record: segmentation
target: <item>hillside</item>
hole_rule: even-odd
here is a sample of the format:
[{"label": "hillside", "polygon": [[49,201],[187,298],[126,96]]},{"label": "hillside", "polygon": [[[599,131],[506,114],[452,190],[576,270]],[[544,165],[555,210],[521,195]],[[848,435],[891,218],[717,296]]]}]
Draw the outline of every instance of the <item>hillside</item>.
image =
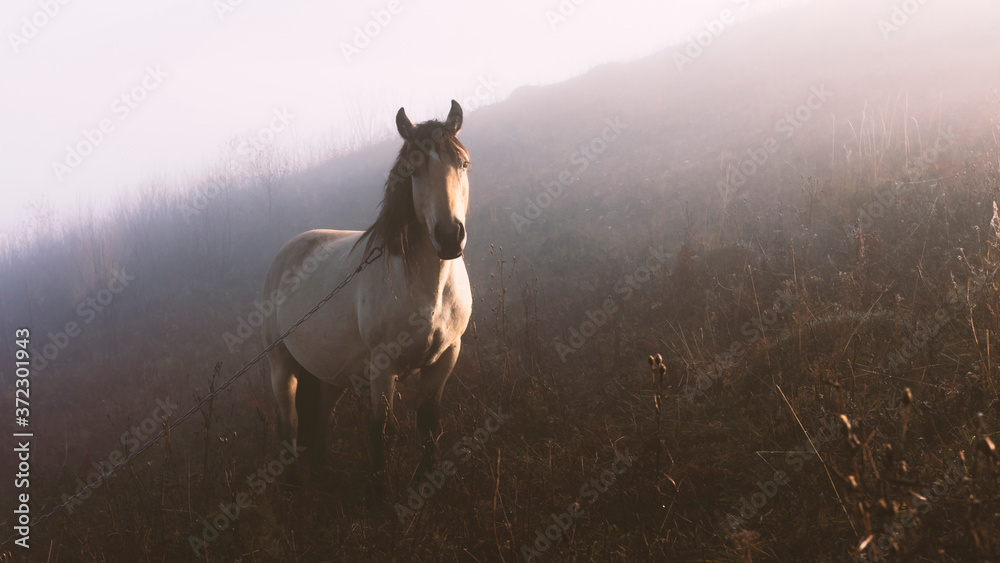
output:
[{"label": "hillside", "polygon": [[[960,3],[978,22],[940,17],[929,2],[886,40],[878,21],[892,16],[893,2],[828,2],[802,4],[727,28],[681,71],[676,62],[685,45],[632,62],[603,65],[562,84],[523,87],[501,102],[467,114],[461,138],[473,157],[467,255],[475,303],[458,368],[443,397],[442,459],[500,410],[511,415],[419,512],[403,519],[393,505],[405,505],[417,451],[412,384],[404,385],[387,506],[373,506],[365,494],[367,400],[348,392],[329,421],[327,475],[306,488],[266,486],[199,557],[204,561],[339,560],[524,560],[532,551],[551,560],[802,561],[879,560],[944,561],[990,560],[999,556],[996,452],[990,437],[999,422],[993,353],[997,346],[1000,246],[994,212],[1000,186],[1000,46],[995,39],[1000,7],[972,1]],[[178,193],[154,184],[141,186],[104,221],[85,218],[59,232],[38,219],[39,233],[0,257],[0,325],[7,334],[30,325],[36,355],[50,356],[32,379],[37,432],[35,512],[41,514],[75,492],[93,469],[128,448],[122,433],[159,425],[152,409],[176,402],[172,422],[259,352],[259,335],[232,349],[222,340],[253,307],[272,257],[288,238],[310,228],[364,229],[372,222],[398,141],[394,139],[296,171],[277,152],[238,162],[239,174],[213,171]],[[266,370],[258,366],[101,487],[33,529],[33,545],[53,545],[46,560],[186,560],[208,521],[245,489],[242,479],[274,460],[281,448]],[[129,282],[100,307],[92,302],[124,272]],[[13,373],[0,368],[7,402],[14,402]],[[544,539],[554,519],[561,532]],[[68,322],[84,325],[70,337]]]}]

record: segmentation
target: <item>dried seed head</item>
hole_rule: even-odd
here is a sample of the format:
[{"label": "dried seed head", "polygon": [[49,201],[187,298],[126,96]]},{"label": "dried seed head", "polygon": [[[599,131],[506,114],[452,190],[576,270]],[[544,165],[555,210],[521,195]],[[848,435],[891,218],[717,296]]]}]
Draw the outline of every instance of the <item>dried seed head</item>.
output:
[{"label": "dried seed head", "polygon": [[666,375],[666,366],[660,363],[659,368],[659,375],[662,377]]},{"label": "dried seed head", "polygon": [[981,439],[979,443],[979,448],[981,449],[988,455],[995,458],[997,455],[997,451],[996,447],[990,438],[987,436]]},{"label": "dried seed head", "polygon": [[849,435],[852,431],[852,427],[849,419],[846,415],[842,414],[841,416],[840,414],[840,420]]},{"label": "dried seed head", "polygon": [[849,477],[848,475],[848,483],[849,485],[852,490],[857,490],[859,487],[858,481],[854,475],[850,475]]},{"label": "dried seed head", "polygon": [[660,354],[656,354],[655,358],[657,365],[663,364],[662,363],[662,357]]},{"label": "dried seed head", "polygon": [[648,362],[651,367],[654,366],[655,366],[655,357],[652,355],[651,354],[648,358]]},{"label": "dried seed head", "polygon": [[913,400],[912,392],[909,387],[905,387],[902,396],[902,400],[903,406],[907,407],[911,405]]}]

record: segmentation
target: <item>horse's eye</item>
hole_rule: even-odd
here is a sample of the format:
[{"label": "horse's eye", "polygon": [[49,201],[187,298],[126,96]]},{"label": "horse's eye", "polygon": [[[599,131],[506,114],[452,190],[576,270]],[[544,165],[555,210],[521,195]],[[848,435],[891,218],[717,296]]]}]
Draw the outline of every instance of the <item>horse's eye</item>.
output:
[{"label": "horse's eye", "polygon": [[471,163],[468,161],[463,161],[462,164],[461,168],[464,170],[468,170],[470,167]]}]

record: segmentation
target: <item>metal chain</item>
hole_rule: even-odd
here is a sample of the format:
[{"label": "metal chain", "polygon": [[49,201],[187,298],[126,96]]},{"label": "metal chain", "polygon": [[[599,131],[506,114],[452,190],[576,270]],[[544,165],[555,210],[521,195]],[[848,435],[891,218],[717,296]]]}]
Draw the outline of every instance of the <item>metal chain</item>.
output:
[{"label": "metal chain", "polygon": [[[176,427],[185,421],[209,401],[215,397],[258,362],[270,351],[291,334],[296,328],[307,320],[366,267],[382,256],[384,245],[375,248],[359,266],[310,310],[297,321],[290,326],[284,333],[266,347],[248,363],[238,370],[226,381],[181,416],[170,426],[164,424],[164,428],[153,438],[129,455],[122,461],[110,469],[92,484],[86,484],[83,488],[47,513],[37,518],[30,525],[31,529],[88,491],[98,486],[120,468],[128,463],[166,436],[169,430]],[[5,545],[11,542],[19,534],[15,533],[0,545]]]}]

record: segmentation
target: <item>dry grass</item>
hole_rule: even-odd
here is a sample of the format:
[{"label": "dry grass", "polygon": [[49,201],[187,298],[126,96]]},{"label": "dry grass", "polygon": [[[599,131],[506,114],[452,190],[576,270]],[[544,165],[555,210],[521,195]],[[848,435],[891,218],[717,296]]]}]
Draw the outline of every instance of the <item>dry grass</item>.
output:
[{"label": "dry grass", "polygon": [[[51,561],[191,561],[189,538],[242,493],[253,501],[198,557],[200,561],[514,561],[577,501],[582,511],[539,558],[554,561],[844,561],[875,544],[883,561],[990,561],[1000,556],[997,540],[997,364],[1000,245],[991,220],[1000,185],[996,123],[974,125],[901,102],[843,106],[832,130],[818,121],[731,201],[720,202],[715,189],[726,167],[701,147],[745,130],[740,119],[697,132],[658,114],[660,98],[624,115],[632,129],[522,237],[505,218],[567,163],[569,150],[593,134],[583,124],[551,140],[528,128],[520,144],[480,139],[474,189],[469,268],[474,282],[475,316],[442,403],[441,461],[453,461],[458,469],[413,517],[398,519],[393,505],[406,503],[417,452],[412,387],[403,384],[398,433],[390,454],[388,503],[366,499],[368,401],[348,393],[330,418],[326,470],[304,488],[270,484],[254,490],[245,479],[279,458],[275,413],[263,370],[254,370],[158,445],[101,486],[71,512],[61,511],[32,531],[32,559]],[[148,205],[126,204],[103,229],[47,231],[3,255],[0,310],[3,329],[28,324],[41,336],[75,318],[75,306],[124,264],[138,279],[35,380],[38,445],[32,483],[34,512],[48,511],[116,447],[121,433],[150,414],[157,398],[172,397],[184,411],[257,351],[256,340],[231,354],[220,339],[251,306],[272,252],[293,233],[313,226],[364,227],[352,213],[374,207],[374,195],[349,189],[350,182],[379,184],[359,173],[332,188],[305,179],[332,176],[316,171],[236,180],[188,224],[176,213],[179,202],[163,192]],[[960,143],[916,172],[906,166],[942,122],[962,123]],[[618,311],[563,362],[556,350],[609,298]],[[512,416],[468,457],[453,447],[486,425],[492,409]],[[615,465],[617,450],[634,458],[605,491],[590,483]],[[672,253],[664,267],[637,282],[651,245]],[[738,106],[710,98],[698,111]],[[628,106],[616,98],[606,113]],[[916,118],[935,127],[904,126]]]}]

